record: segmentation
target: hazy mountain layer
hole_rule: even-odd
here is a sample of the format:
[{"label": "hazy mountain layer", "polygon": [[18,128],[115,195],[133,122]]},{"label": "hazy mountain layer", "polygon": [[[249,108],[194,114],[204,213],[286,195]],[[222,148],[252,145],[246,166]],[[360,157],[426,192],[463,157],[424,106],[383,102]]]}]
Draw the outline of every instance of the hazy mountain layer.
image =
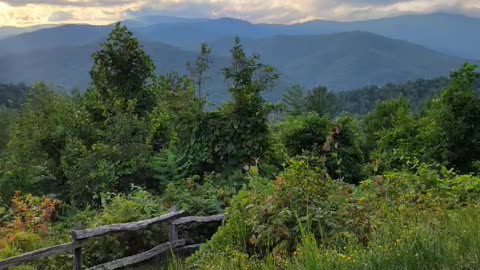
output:
[{"label": "hazy mountain layer", "polygon": [[[431,78],[448,74],[453,69],[462,65],[466,60],[461,58],[448,56],[420,46],[399,40],[395,40],[364,32],[348,32],[338,34],[311,36],[279,36],[268,38],[242,40],[246,51],[259,53],[263,62],[274,66],[281,73],[281,78],[276,89],[267,95],[270,100],[277,100],[286,87],[297,83],[306,87],[324,85],[335,91],[347,90],[373,84],[384,84],[390,82],[399,82],[421,78]],[[0,81],[5,83],[32,82],[42,80],[70,87],[86,88],[89,81],[89,71],[92,65],[91,54],[100,48],[97,42],[82,46],[41,49],[24,53],[4,55],[0,57]],[[185,62],[195,60],[196,53],[158,42],[143,41],[146,52],[153,58],[159,74],[170,72],[186,73]],[[213,62],[206,87],[213,101],[220,102],[227,97],[226,87],[220,70],[229,63],[227,54],[234,40],[225,39],[211,44],[216,55],[212,56]]]}]

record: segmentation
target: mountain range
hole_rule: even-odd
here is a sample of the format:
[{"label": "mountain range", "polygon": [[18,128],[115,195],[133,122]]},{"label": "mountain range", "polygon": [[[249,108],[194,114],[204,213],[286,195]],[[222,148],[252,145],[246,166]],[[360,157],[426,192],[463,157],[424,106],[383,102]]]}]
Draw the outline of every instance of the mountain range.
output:
[{"label": "mountain range", "polygon": [[[355,31],[366,31],[390,38],[403,40],[418,44],[441,52],[465,58],[480,59],[480,51],[477,45],[480,41],[480,18],[469,17],[460,15],[441,13],[419,15],[408,15],[371,20],[347,22],[327,21],[319,20],[290,25],[270,24],[253,24],[245,21],[229,18],[224,18],[204,20],[196,19],[181,19],[169,17],[157,17],[156,21],[153,17],[140,18],[136,20],[144,23],[140,25],[131,24],[138,34],[153,40],[164,42],[190,49],[200,42],[213,40],[231,36],[233,33],[245,38],[254,38],[269,37],[279,35],[316,35]],[[132,22],[127,20],[127,25]]]},{"label": "mountain range", "polygon": [[0,39],[6,38],[20,34],[25,33],[27,33],[42,29],[54,27],[59,25],[50,24],[52,25],[39,25],[28,27],[20,27],[6,26],[0,27]]},{"label": "mountain range", "polygon": [[[480,51],[476,48],[480,41],[480,19],[448,14],[431,14],[427,15],[412,15],[366,21],[348,22],[315,21],[292,25],[255,24],[231,18],[205,19],[152,16],[133,19],[124,22],[139,40],[154,61],[159,75],[171,71],[185,74],[185,62],[194,60],[201,42],[208,42],[213,52],[213,62],[206,87],[213,102],[222,102],[226,97],[225,85],[221,76],[221,68],[229,64],[228,54],[233,42],[233,36],[238,34],[247,52],[259,54],[263,63],[273,65],[281,75],[278,87],[266,96],[277,101],[284,89],[293,84],[299,84],[305,87],[324,85],[335,91],[347,90],[373,84],[381,85],[390,82],[400,82],[422,78],[427,79],[445,75],[465,62],[479,63]],[[99,43],[105,40],[113,25],[100,26],[84,25],[64,25],[30,29],[15,33],[0,27],[0,83],[32,82],[42,80],[70,87],[86,88],[89,81],[88,73],[92,64],[91,54],[99,49]]]}]

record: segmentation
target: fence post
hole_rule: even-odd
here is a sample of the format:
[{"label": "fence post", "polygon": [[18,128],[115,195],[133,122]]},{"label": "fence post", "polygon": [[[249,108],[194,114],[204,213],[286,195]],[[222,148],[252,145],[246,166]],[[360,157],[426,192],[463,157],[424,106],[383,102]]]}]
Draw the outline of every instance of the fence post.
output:
[{"label": "fence post", "polygon": [[[73,261],[73,270],[81,270],[82,268],[82,250],[81,246],[74,248]],[[75,231],[76,230],[80,230],[82,229],[82,225],[83,224],[79,223],[74,226]],[[76,243],[78,241],[73,236],[73,232],[72,235],[72,239],[73,243]]]},{"label": "fence post", "polygon": [[178,233],[176,229],[176,225],[172,222],[169,222],[168,238],[170,243],[171,244],[178,240]]},{"label": "fence post", "polygon": [[80,247],[74,249],[73,267],[73,270],[81,270],[82,268],[82,248]]}]

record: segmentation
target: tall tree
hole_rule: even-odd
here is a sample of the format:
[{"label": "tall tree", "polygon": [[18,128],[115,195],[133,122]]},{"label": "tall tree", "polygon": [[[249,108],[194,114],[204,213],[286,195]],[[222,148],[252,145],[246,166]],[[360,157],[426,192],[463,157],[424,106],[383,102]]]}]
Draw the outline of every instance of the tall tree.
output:
[{"label": "tall tree", "polygon": [[17,115],[17,112],[12,109],[10,109],[3,105],[0,105],[0,156],[8,142],[9,138],[9,133]]},{"label": "tall tree", "polygon": [[381,171],[388,170],[410,169],[414,168],[419,160],[430,164],[432,160],[422,159],[422,154],[424,146],[417,138],[418,134],[418,122],[410,112],[410,102],[405,98],[385,101],[377,103],[373,111],[365,116],[363,120],[363,129],[366,141],[363,145],[364,149],[371,161],[376,161],[376,169]]},{"label": "tall tree", "polygon": [[423,131],[422,135],[429,146],[428,151],[438,160],[446,161],[460,171],[468,173],[473,171],[473,162],[480,160],[480,98],[479,93],[475,91],[475,80],[479,75],[474,71],[478,68],[475,65],[465,64],[462,68],[451,73],[449,85],[442,91],[439,97],[433,100],[422,121]]},{"label": "tall tree", "polygon": [[33,85],[26,97],[26,101],[11,130],[8,144],[5,150],[5,162],[1,165],[3,170],[0,182],[0,191],[5,192],[4,196],[11,196],[15,190],[25,191],[37,193],[56,193],[63,189],[65,182],[65,175],[62,169],[62,152],[68,140],[72,137],[86,133],[88,129],[88,121],[84,109],[70,97],[64,95],[42,83]]},{"label": "tall tree", "polygon": [[374,149],[379,141],[380,141],[386,130],[393,129],[398,119],[402,119],[408,116],[410,106],[408,101],[404,98],[398,98],[400,99],[390,100],[386,101],[377,103],[373,111],[372,111],[363,118],[363,127],[366,138],[366,148],[370,151]]},{"label": "tall tree", "polygon": [[334,94],[330,93],[326,87],[320,87],[316,87],[307,93],[306,98],[305,104],[308,111],[316,112],[319,116],[328,115],[333,115],[335,112],[337,107],[336,104],[336,98]]},{"label": "tall tree", "polygon": [[287,112],[291,115],[299,115],[308,112],[314,112],[321,116],[328,115],[332,116],[336,111],[337,107],[336,102],[336,98],[334,94],[329,92],[326,87],[316,87],[306,93],[299,85],[296,85],[291,88],[284,94],[282,98],[282,102],[286,108]]},{"label": "tall tree", "polygon": [[206,74],[212,62],[210,61],[211,48],[209,48],[207,43],[201,43],[200,55],[196,59],[194,63],[187,62],[187,69],[189,73],[191,80],[196,84],[198,92],[198,98],[203,99],[202,90],[203,85],[208,78]]},{"label": "tall tree", "polygon": [[232,65],[223,69],[225,79],[230,83],[229,91],[233,99],[217,111],[204,113],[192,127],[190,132],[180,145],[187,164],[194,173],[201,173],[212,171],[223,172],[230,169],[237,169],[249,164],[253,164],[257,158],[264,158],[269,149],[269,140],[268,115],[270,110],[261,93],[273,86],[278,76],[271,66],[260,64],[258,55],[247,56],[241,46],[239,38],[236,36],[234,45],[231,51],[232,59]]},{"label": "tall tree", "polygon": [[295,85],[287,90],[287,91],[282,97],[282,102],[287,112],[292,115],[296,116],[306,112],[306,101],[304,92],[300,85]]},{"label": "tall tree", "polygon": [[[259,55],[255,54],[249,57],[247,57],[240,42],[239,37],[235,37],[234,47],[231,50],[232,62],[231,66],[223,69],[223,72],[225,80],[230,82],[231,86],[229,90],[232,96],[231,104],[238,110],[244,110],[259,109],[265,101],[260,94],[260,93],[273,87],[278,77],[278,75],[271,66],[263,64],[259,62]],[[255,107],[247,106],[247,103],[257,103]]]},{"label": "tall tree", "polygon": [[92,85],[97,92],[104,103],[110,102],[113,100],[119,100],[123,102],[130,100],[136,101],[136,111],[141,112],[152,108],[152,100],[149,94],[148,82],[153,76],[155,67],[151,59],[145,53],[131,32],[124,26],[117,23],[112,31],[109,35],[107,41],[101,45],[101,50],[93,54],[94,65],[90,73],[92,80]]}]

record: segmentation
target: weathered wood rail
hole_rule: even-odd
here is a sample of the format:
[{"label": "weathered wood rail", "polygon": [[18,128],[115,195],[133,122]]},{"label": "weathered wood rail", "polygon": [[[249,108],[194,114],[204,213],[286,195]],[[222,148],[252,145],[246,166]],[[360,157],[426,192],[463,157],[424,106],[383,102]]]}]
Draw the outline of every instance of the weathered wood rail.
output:
[{"label": "weathered wood rail", "polygon": [[74,230],[71,235],[72,239],[71,243],[54,246],[27,253],[0,261],[0,269],[3,269],[28,263],[47,257],[54,256],[62,253],[73,252],[73,270],[82,270],[82,247],[87,240],[112,234],[117,233],[142,230],[146,229],[153,225],[157,224],[168,223],[168,237],[169,241],[144,252],[131,256],[119,259],[89,268],[86,270],[112,270],[136,264],[147,260],[171,250],[177,251],[192,250],[198,249],[200,244],[186,246],[186,239],[178,239],[177,226],[186,224],[195,223],[199,224],[215,222],[221,222],[225,216],[221,214],[217,215],[204,217],[189,216],[191,217],[180,217],[185,213],[182,211],[174,211],[160,217],[134,222],[109,225],[83,230]]}]

